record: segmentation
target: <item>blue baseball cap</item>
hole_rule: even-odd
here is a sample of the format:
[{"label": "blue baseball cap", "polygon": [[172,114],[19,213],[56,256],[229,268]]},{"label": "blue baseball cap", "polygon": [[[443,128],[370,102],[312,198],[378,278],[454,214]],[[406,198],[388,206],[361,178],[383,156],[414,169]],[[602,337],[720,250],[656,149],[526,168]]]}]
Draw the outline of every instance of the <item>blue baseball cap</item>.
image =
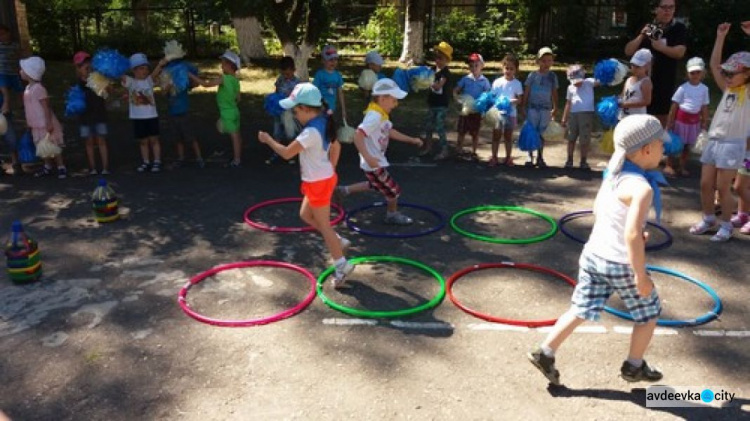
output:
[{"label": "blue baseball cap", "polygon": [[130,68],[133,69],[140,66],[147,65],[149,64],[148,59],[146,55],[142,53],[138,53],[131,55],[129,60],[130,62]]},{"label": "blue baseball cap", "polygon": [[319,89],[311,83],[302,83],[295,86],[289,97],[278,102],[280,106],[285,109],[290,109],[297,105],[305,105],[313,107],[322,107],[322,96]]}]

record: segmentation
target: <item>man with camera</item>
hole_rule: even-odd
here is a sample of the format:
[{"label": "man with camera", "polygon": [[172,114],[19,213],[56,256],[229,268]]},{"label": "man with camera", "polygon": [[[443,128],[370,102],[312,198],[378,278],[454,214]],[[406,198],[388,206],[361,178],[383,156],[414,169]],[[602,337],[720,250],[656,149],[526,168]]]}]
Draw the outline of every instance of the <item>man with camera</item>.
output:
[{"label": "man with camera", "polygon": [[671,103],[671,99],[676,87],[678,62],[685,56],[687,39],[687,28],[683,23],[675,21],[676,0],[656,0],[651,2],[655,16],[654,21],[644,26],[640,33],[625,46],[625,55],[632,56],[638,49],[645,48],[651,50],[653,57],[653,63],[651,77],[653,85],[652,100],[647,113],[656,116],[665,126]]}]

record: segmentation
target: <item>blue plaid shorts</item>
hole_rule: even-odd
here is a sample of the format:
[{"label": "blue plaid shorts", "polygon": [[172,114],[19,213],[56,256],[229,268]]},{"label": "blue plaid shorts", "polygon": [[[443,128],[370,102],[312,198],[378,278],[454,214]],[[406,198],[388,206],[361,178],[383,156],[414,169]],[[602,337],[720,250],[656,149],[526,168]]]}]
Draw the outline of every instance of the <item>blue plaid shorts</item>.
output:
[{"label": "blue plaid shorts", "polygon": [[649,297],[642,297],[638,295],[633,272],[629,264],[623,264],[607,260],[585,252],[580,256],[578,281],[571,300],[573,305],[577,310],[576,315],[581,318],[593,321],[598,321],[606,302],[614,291],[618,294],[636,324],[643,324],[658,317],[662,311],[659,298],[655,287]]}]

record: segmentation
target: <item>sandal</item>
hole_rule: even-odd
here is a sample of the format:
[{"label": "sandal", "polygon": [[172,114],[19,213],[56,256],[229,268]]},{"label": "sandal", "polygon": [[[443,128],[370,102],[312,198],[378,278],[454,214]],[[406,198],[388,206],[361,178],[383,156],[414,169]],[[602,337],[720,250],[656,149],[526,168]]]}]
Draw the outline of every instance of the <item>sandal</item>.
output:
[{"label": "sandal", "polygon": [[732,230],[733,229],[729,228],[722,227],[712,236],[710,240],[713,242],[725,242],[732,238]]},{"label": "sandal", "polygon": [[707,221],[703,218],[700,222],[692,226],[689,230],[690,233],[694,235],[701,235],[716,229],[716,221]]}]

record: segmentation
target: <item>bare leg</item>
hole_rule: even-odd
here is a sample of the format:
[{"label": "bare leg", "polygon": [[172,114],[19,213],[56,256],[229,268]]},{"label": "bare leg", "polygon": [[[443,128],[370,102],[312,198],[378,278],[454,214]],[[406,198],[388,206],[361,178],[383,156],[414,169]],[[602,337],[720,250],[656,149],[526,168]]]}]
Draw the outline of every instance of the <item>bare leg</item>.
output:
[{"label": "bare leg", "polygon": [[574,308],[570,308],[567,312],[562,315],[555,324],[552,330],[547,337],[542,343],[542,347],[548,347],[555,351],[559,348],[564,341],[569,337],[578,326],[582,324],[585,320],[577,316]]},{"label": "bare leg", "polygon": [[737,173],[736,170],[719,169],[718,171],[716,183],[720,201],[722,213],[719,217],[719,219],[725,222],[729,221],[735,206],[733,197],[731,193],[732,180]]},{"label": "bare leg", "polygon": [[513,130],[505,130],[504,135],[504,143],[505,147],[506,161],[512,159],[513,134]]},{"label": "bare leg", "polygon": [[95,157],[95,138],[90,137],[86,139],[85,144],[87,158],[90,170],[96,170]]},{"label": "bare leg", "polygon": [[714,206],[717,172],[716,166],[708,165],[703,165],[701,172],[700,190],[701,192],[701,208],[703,215],[714,215]]},{"label": "bare leg", "polygon": [[233,152],[233,156],[234,162],[238,163],[241,162],[241,152],[242,140],[239,132],[230,134],[232,142]]},{"label": "bare leg", "polygon": [[353,184],[346,186],[346,190],[347,189],[349,194],[365,192],[370,190],[370,187],[369,182],[364,181],[366,182],[362,182]]},{"label": "bare leg", "polygon": [[140,146],[139,144],[142,160],[145,162],[149,162],[149,138],[145,138],[140,140]]},{"label": "bare leg", "polygon": [[473,133],[472,135],[472,154],[476,154],[478,146],[479,139],[478,134],[474,135]]},{"label": "bare leg", "polygon": [[570,141],[570,139],[567,143],[567,161],[572,163],[573,161],[575,149],[576,141]]},{"label": "bare leg", "polygon": [[185,159],[185,149],[184,144],[180,141],[178,141],[176,145],[176,149],[179,162],[180,161],[184,161]]},{"label": "bare leg", "polygon": [[161,147],[159,139],[157,136],[153,136],[149,138],[149,142],[153,151],[154,159],[155,163],[157,161],[161,162]]},{"label": "bare leg", "polygon": [[500,139],[502,134],[500,130],[495,129],[492,133],[491,156],[492,160],[497,160],[498,156]]},{"label": "bare leg", "polygon": [[343,253],[340,240],[333,229],[330,225],[330,205],[319,207],[311,207],[307,198],[305,196],[300,211],[300,216],[304,221],[312,226],[320,232],[331,255],[334,261],[344,256]]},{"label": "bare leg", "polygon": [[393,198],[394,199],[388,198],[386,199],[387,205],[387,212],[391,213],[396,212],[397,212],[398,208],[398,203],[397,199]]},{"label": "bare leg", "polygon": [[192,141],[192,146],[193,150],[196,160],[202,160],[202,155],[199,143],[196,139]]},{"label": "bare leg", "polygon": [[735,191],[738,195],[738,212],[750,212],[750,176],[738,175],[735,180],[735,184],[734,185]]},{"label": "bare leg", "polygon": [[109,170],[108,147],[107,143],[105,138],[101,137],[97,137],[96,140],[98,147],[103,170]]},{"label": "bare leg", "polygon": [[654,319],[644,324],[636,324],[633,328],[631,336],[630,348],[629,350],[628,359],[638,360],[642,360],[646,350],[651,340],[657,323],[657,319]]}]

